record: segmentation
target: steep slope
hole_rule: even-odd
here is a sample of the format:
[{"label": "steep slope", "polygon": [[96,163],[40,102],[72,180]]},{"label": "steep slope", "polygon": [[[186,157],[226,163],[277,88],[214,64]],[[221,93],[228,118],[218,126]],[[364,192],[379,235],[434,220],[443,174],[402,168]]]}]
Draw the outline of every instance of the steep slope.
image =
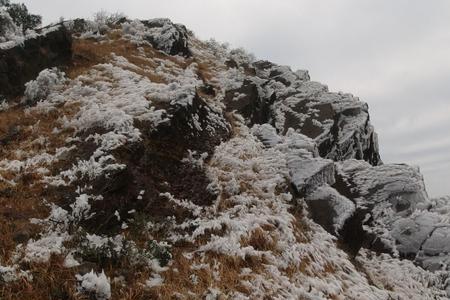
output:
[{"label": "steep slope", "polygon": [[[189,30],[166,19],[142,21],[121,19],[108,24],[79,20],[64,23],[38,37],[39,41],[51,40],[52,32],[68,32],[73,36],[65,41],[71,51],[70,60],[51,61],[25,85],[19,84],[14,89],[25,92],[18,97],[5,93],[12,85],[0,87],[5,98],[0,113],[0,249],[0,298],[13,299],[263,299],[446,299],[448,244],[441,241],[449,238],[448,199],[429,200],[418,169],[403,165],[381,165],[376,133],[370,123],[367,105],[352,95],[331,92],[322,84],[311,81],[306,71],[297,71],[265,61],[256,61],[242,49],[232,50],[214,41],[200,41]],[[28,51],[26,46],[8,44],[0,49],[0,66],[6,65],[8,70],[16,68],[16,61],[5,59],[18,51]],[[51,57],[67,57],[65,46]]]}]

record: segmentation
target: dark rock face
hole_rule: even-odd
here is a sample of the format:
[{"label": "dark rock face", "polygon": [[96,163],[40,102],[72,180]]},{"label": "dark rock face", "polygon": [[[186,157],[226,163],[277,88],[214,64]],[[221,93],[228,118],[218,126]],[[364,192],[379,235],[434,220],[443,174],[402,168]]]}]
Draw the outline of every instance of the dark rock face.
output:
[{"label": "dark rock face", "polygon": [[226,93],[225,102],[229,110],[235,110],[242,114],[248,125],[270,123],[282,134],[286,134],[287,130],[291,128],[315,140],[318,146],[320,156],[336,161],[354,158],[364,160],[373,165],[378,165],[382,163],[379,154],[377,136],[369,120],[368,105],[350,94],[336,93],[329,92],[327,86],[311,81],[308,72],[301,70],[294,72],[287,66],[279,66],[267,61],[258,61],[251,64],[256,76],[250,76],[244,80],[241,88],[230,90]]},{"label": "dark rock face", "polygon": [[[104,200],[93,203],[93,209],[98,213],[83,224],[84,228],[90,232],[98,234],[109,234],[119,231],[122,223],[133,217],[127,212],[134,210],[152,217],[156,220],[163,220],[168,217],[174,217],[178,223],[191,216],[189,211],[181,208],[176,209],[174,203],[164,194],[169,193],[178,199],[186,199],[197,205],[209,205],[218,197],[206,187],[211,183],[202,167],[182,160],[191,153],[194,159],[200,159],[203,153],[213,154],[214,147],[230,137],[231,129],[228,123],[221,114],[214,112],[201,97],[195,95],[191,102],[172,106],[168,103],[166,108],[169,121],[161,124],[152,130],[150,125],[144,122],[136,124],[143,136],[143,141],[129,147],[117,149],[114,154],[118,161],[126,165],[126,168],[98,178],[93,182],[81,182],[76,184],[92,185],[92,193],[100,192]],[[142,190],[145,194],[139,195]],[[91,155],[89,150],[87,158]],[[207,159],[205,154],[202,159]]]},{"label": "dark rock face", "polygon": [[240,88],[227,91],[225,97],[224,101],[228,111],[236,111],[241,114],[249,125],[267,123],[271,117],[271,106],[274,102],[274,98],[266,98],[261,87],[251,80],[246,79]]},{"label": "dark rock face", "polygon": [[[289,67],[276,65],[267,61],[257,61],[250,66],[254,71],[254,75],[249,75],[243,82],[241,87],[227,91],[224,100],[228,110],[235,110],[242,115],[248,125],[268,123],[274,126],[280,134],[285,134],[291,128],[315,140],[318,146],[320,156],[336,161],[354,158],[364,160],[373,165],[378,165],[382,163],[379,155],[377,136],[369,120],[368,105],[350,94],[328,92],[328,87],[317,82],[311,82],[307,71],[300,70],[293,72]],[[238,68],[237,62],[232,63],[228,60],[227,65],[233,68]]]},{"label": "dark rock face", "polygon": [[21,94],[24,90],[24,84],[30,80],[34,79],[42,69],[69,64],[72,54],[72,39],[71,35],[64,26],[60,26],[57,30],[51,31],[46,34],[25,40],[23,45],[19,45],[9,49],[0,49],[0,94],[7,96],[16,96]]},{"label": "dark rock face", "polygon": [[176,55],[180,54],[186,57],[190,57],[191,53],[188,46],[188,31],[184,25],[176,24],[172,23],[169,19],[154,19],[150,20],[146,20],[141,22],[149,29],[149,33],[146,37],[153,47],[166,53],[172,55]]},{"label": "dark rock face", "polygon": [[[293,72],[287,67],[278,66],[267,61],[259,61],[252,64],[256,71],[256,77],[247,77],[240,88],[227,92],[225,99],[228,110],[235,110],[243,116],[247,125],[270,123],[274,128],[269,130],[263,124],[254,133],[268,147],[277,147],[293,138],[292,131],[302,134],[303,143],[307,137],[311,139],[308,143],[317,145],[317,150],[311,151],[311,144],[307,155],[291,148],[287,163],[291,177],[291,183],[298,197],[306,200],[311,217],[328,231],[339,237],[343,247],[352,255],[356,255],[361,247],[368,248],[378,253],[394,253],[399,252],[402,257],[414,259],[424,265],[436,266],[435,253],[445,253],[446,249],[432,235],[438,235],[445,241],[447,227],[439,227],[437,221],[433,221],[428,210],[430,205],[421,174],[417,169],[401,164],[382,165],[378,149],[377,136],[369,120],[368,105],[349,94],[329,92],[327,87],[319,83],[309,81],[309,75],[304,71]],[[268,106],[262,118],[260,111]]]},{"label": "dark rock face", "polygon": [[231,129],[228,123],[220,113],[216,112],[200,97],[196,94],[190,104],[181,104],[166,108],[167,112],[170,116],[170,122],[161,124],[154,132],[146,132],[144,127],[142,130],[149,138],[162,144],[161,151],[166,151],[164,144],[171,144],[172,151],[178,159],[182,159],[188,150],[211,154],[216,146],[222,141],[226,140],[230,137]]},{"label": "dark rock face", "polygon": [[[409,178],[410,174],[398,169],[399,175],[394,175],[396,168],[389,166],[363,179],[358,175],[341,174],[339,162],[354,159],[361,160],[361,165],[369,169],[382,163],[379,155],[377,136],[369,120],[368,105],[350,94],[329,92],[327,87],[317,82],[311,82],[308,72],[301,70],[294,72],[288,67],[277,65],[267,61],[257,61],[252,64],[256,77],[248,76],[239,88],[227,91],[224,100],[228,111],[235,110],[243,116],[247,125],[264,124],[256,129],[254,133],[267,147],[278,147],[282,142],[298,146],[289,148],[288,166],[291,177],[291,183],[297,197],[306,199],[311,217],[329,232],[339,237],[342,247],[355,257],[362,246],[381,252],[392,252],[392,240],[388,243],[385,237],[375,232],[364,230],[377,216],[373,211],[380,208],[375,203],[391,203],[399,210],[407,210],[411,202],[422,201],[423,185],[417,185],[409,190],[394,184],[399,180],[408,180],[416,182],[417,177]],[[370,176],[374,176],[373,186],[365,190],[364,180],[369,180]],[[383,176],[387,175],[386,182],[378,182]],[[385,194],[377,193],[377,189],[386,190]],[[238,68],[236,63],[228,67]],[[394,173],[390,176],[388,170]],[[294,131],[300,134],[295,136]]]},{"label": "dark rock face", "polygon": [[70,22],[73,23],[69,25],[71,25],[71,32],[74,34],[80,34],[86,31],[88,27],[88,24],[86,20],[81,18],[77,18]]}]

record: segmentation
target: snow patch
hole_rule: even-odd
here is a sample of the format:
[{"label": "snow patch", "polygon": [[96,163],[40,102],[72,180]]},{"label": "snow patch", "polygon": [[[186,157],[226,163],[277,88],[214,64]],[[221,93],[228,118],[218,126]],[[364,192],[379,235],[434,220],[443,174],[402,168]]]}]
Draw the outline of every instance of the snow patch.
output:
[{"label": "snow patch", "polygon": [[97,274],[92,269],[89,273],[82,275],[77,274],[76,278],[78,282],[77,287],[77,291],[80,293],[90,295],[94,295],[97,300],[106,300],[111,298],[111,288],[109,278],[107,278],[104,272]]}]

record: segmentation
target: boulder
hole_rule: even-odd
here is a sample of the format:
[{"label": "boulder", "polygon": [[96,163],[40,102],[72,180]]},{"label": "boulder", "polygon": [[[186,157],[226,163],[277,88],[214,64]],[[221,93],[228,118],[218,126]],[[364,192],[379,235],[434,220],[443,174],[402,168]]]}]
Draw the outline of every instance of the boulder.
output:
[{"label": "boulder", "polygon": [[145,20],[141,22],[148,28],[146,35],[147,41],[151,43],[154,48],[162,51],[170,55],[182,55],[186,57],[190,57],[191,53],[189,49],[188,40],[188,30],[184,25],[172,23],[169,19],[162,18],[158,19]]},{"label": "boulder", "polygon": [[338,162],[338,172],[352,188],[359,206],[372,208],[388,206],[393,213],[404,216],[410,215],[414,210],[427,207],[430,203],[425,188],[423,177],[417,168],[402,164],[388,164],[374,167],[367,163],[362,161],[352,160],[347,160],[342,162]]},{"label": "boulder", "polygon": [[334,165],[333,161],[320,158],[314,158],[306,159],[291,156],[288,160],[288,167],[290,172],[292,184],[296,191],[300,195],[306,195],[312,192],[317,188],[326,184],[332,185],[334,182]]},{"label": "boulder", "polygon": [[380,166],[372,166],[364,161],[349,160],[337,163],[337,179],[336,189],[354,201],[356,205],[356,215],[360,212],[368,215],[362,225],[366,228],[365,246],[377,252],[399,252],[402,257],[413,259],[422,248],[423,244],[440,221],[436,214],[427,211],[431,204],[426,192],[422,176],[417,168],[402,164],[388,164]]},{"label": "boulder", "polygon": [[414,259],[425,243],[430,239],[430,235],[434,232],[438,222],[436,215],[426,212],[421,213],[421,214],[407,218],[402,218],[393,223],[391,233],[396,242],[396,248],[402,256],[409,257]]},{"label": "boulder", "polygon": [[329,232],[338,236],[347,220],[355,213],[355,204],[345,197],[339,194],[336,190],[329,186],[325,185],[318,188],[313,192],[306,196],[305,201],[306,199],[311,216],[315,222],[319,224]]}]

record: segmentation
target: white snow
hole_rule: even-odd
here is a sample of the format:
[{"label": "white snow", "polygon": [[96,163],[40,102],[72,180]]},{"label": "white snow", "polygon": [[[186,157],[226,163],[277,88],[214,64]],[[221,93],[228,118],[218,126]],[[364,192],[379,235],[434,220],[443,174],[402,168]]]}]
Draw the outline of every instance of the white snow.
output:
[{"label": "white snow", "polygon": [[92,269],[89,273],[82,275],[77,274],[76,278],[78,282],[77,289],[79,293],[91,294],[95,295],[97,300],[106,300],[111,298],[111,288],[109,278],[107,278],[104,272],[97,274]]},{"label": "white snow", "polygon": [[153,287],[160,286],[163,284],[164,280],[161,276],[160,274],[154,273],[153,273],[151,278],[150,279],[146,281],[146,286],[149,288]]},{"label": "white snow", "polygon": [[19,266],[16,265],[12,266],[4,266],[0,265],[0,283],[5,282],[3,283],[8,283],[22,279],[24,279],[28,281],[32,281],[33,277],[28,271],[24,271],[20,270]]},{"label": "white snow", "polygon": [[40,72],[36,79],[29,82],[25,84],[25,88],[24,97],[22,100],[23,103],[33,103],[44,99],[53,91],[58,88],[61,88],[66,81],[65,77],[65,73],[60,71],[56,67],[51,69],[45,69]]},{"label": "white snow", "polygon": [[63,262],[64,267],[69,268],[75,267],[80,265],[80,263],[75,259],[71,253],[70,253],[65,257],[64,264]]},{"label": "white snow", "polygon": [[25,253],[24,260],[34,262],[47,262],[52,254],[62,254],[64,249],[63,242],[68,239],[67,233],[61,234],[54,232],[48,235],[41,238],[35,241],[33,240],[29,240],[25,248]]}]

